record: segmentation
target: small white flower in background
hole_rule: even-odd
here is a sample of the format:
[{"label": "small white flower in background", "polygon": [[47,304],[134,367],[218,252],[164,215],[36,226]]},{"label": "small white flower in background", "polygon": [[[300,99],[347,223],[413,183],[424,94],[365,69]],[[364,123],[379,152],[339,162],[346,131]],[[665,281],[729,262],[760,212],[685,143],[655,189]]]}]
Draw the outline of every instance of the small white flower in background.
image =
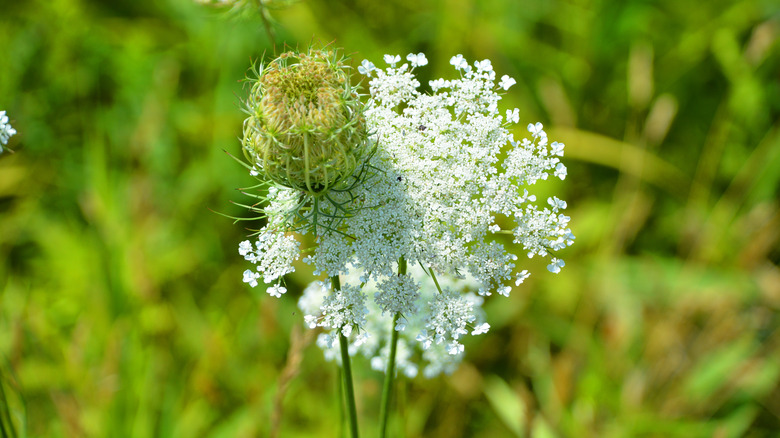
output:
[{"label": "small white flower in background", "polygon": [[7,145],[9,138],[17,133],[15,129],[11,127],[10,123],[5,111],[0,111],[0,153],[4,152],[3,145]]},{"label": "small white flower in background", "polygon": [[499,84],[499,87],[503,89],[504,90],[508,90],[512,85],[516,84],[516,80],[512,78],[507,75],[503,75]]},{"label": "small white flower in background", "polygon": [[401,59],[400,55],[391,55],[388,54],[384,55],[384,61],[392,67],[395,67],[395,64],[399,62]]},{"label": "small white flower in background", "polygon": [[506,121],[508,122],[515,123],[515,124],[519,122],[519,110],[520,109],[516,108],[512,110],[507,110],[506,115]]},{"label": "small white flower in background", "polygon": [[412,67],[416,67],[428,65],[428,61],[426,57],[423,53],[419,53],[417,54],[410,54],[407,56],[407,60],[411,62]]},{"label": "small white flower in background", "polygon": [[361,64],[358,68],[359,73],[363,74],[367,76],[371,77],[371,72],[375,70],[376,69],[375,65],[371,62],[367,60],[364,59]]}]

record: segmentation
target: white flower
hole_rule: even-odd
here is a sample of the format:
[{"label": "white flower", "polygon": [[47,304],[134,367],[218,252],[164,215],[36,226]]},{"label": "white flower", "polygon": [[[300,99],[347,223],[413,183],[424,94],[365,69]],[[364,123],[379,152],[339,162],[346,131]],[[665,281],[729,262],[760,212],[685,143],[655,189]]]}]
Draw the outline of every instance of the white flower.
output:
[{"label": "white flower", "polygon": [[528,270],[524,270],[519,273],[518,273],[516,278],[515,285],[518,286],[524,282],[529,276],[530,278],[530,274]]},{"label": "white flower", "polygon": [[384,61],[392,67],[395,67],[395,64],[401,60],[401,59],[400,55],[391,55],[388,54],[384,55]]},{"label": "white flower", "polygon": [[543,125],[539,122],[538,122],[534,124],[529,124],[527,128],[530,133],[536,138],[542,136],[542,137],[546,137],[546,135],[543,130]]},{"label": "white flower", "polygon": [[359,73],[363,74],[367,76],[371,77],[371,72],[375,70],[376,69],[375,65],[371,62],[365,59],[361,62],[361,64],[358,68]]},{"label": "white flower", "polygon": [[242,241],[239,245],[239,254],[246,257],[249,253],[253,251],[252,243],[251,242],[247,240],[248,241]]},{"label": "white flower", "polygon": [[362,330],[366,323],[366,315],[368,311],[366,307],[366,297],[358,286],[347,285],[343,285],[341,289],[332,293],[325,298],[321,307],[321,318],[318,325],[322,327],[342,332],[345,336],[349,336],[354,328]]},{"label": "white flower", "polygon": [[378,287],[379,291],[373,295],[376,303],[381,309],[383,313],[407,315],[414,313],[415,309],[414,304],[419,294],[419,285],[409,276],[394,275],[379,283]]},{"label": "white flower", "polygon": [[9,138],[18,132],[8,124],[9,120],[6,114],[6,111],[0,111],[0,154],[3,150],[3,145],[7,145]]},{"label": "white flower", "polygon": [[419,53],[417,54],[409,54],[406,59],[411,63],[412,67],[424,66],[428,64],[428,61],[424,53]]},{"label": "white flower", "polygon": [[278,298],[280,298],[282,294],[286,293],[287,289],[285,287],[281,286],[278,284],[274,284],[266,289],[266,292],[272,296]]},{"label": "white flower", "polygon": [[499,84],[499,87],[503,89],[504,90],[508,90],[512,85],[516,84],[516,80],[512,78],[507,75],[503,75]]},{"label": "white flower", "polygon": [[[398,336],[396,360],[398,371],[411,378],[418,374],[419,368],[412,360],[415,356],[421,356],[424,364],[424,374],[428,379],[442,373],[452,373],[463,358],[463,350],[454,344],[455,351],[460,350],[460,354],[450,355],[448,351],[451,341],[445,336],[436,341],[434,332],[425,327],[430,319],[427,310],[439,294],[433,281],[420,266],[409,266],[408,279],[396,283],[414,282],[418,287],[414,305],[416,311],[398,318],[396,325],[392,327],[393,315],[382,311],[374,300],[366,299],[365,323],[357,334],[356,330],[350,330],[349,345],[349,355],[361,354],[369,359],[373,369],[385,373],[393,327]],[[324,325],[322,310],[324,301],[329,294],[329,287],[322,282],[316,281],[307,286],[297,305],[305,313],[304,322],[308,328],[323,327],[330,331],[316,342],[323,350],[327,360],[338,361],[338,342],[333,342],[338,336],[338,329],[329,328]],[[475,336],[486,332],[489,328],[481,307],[484,300],[472,293],[479,285],[472,279],[458,279],[448,276],[442,276],[437,279],[441,287],[460,297],[463,304],[470,307],[475,319],[465,327],[461,336],[470,335]],[[359,284],[364,273],[351,269],[352,273],[342,277],[342,284]],[[362,287],[365,296],[370,297],[378,292],[379,282],[370,281]],[[470,333],[465,328],[472,328]]]},{"label": "white flower", "polygon": [[[258,265],[257,270],[263,277],[263,281],[268,284],[295,270],[292,264],[300,255],[300,244],[294,237],[268,227],[262,229],[255,243],[257,249],[253,250],[249,241],[240,242],[239,252],[246,260]],[[245,272],[245,283],[247,277]]]},{"label": "white flower", "polygon": [[549,271],[556,274],[560,272],[562,267],[566,266],[565,265],[564,261],[556,258],[552,258],[554,259],[551,259],[551,264],[548,265],[547,268]]},{"label": "white flower", "polygon": [[564,154],[564,149],[565,145],[562,143],[556,141],[551,144],[551,154],[554,155],[562,157]]},{"label": "white flower", "polygon": [[567,203],[564,201],[554,196],[549,198],[548,199],[548,204],[552,206],[553,207],[553,211],[556,212],[560,209],[561,210],[563,210],[567,208]]},{"label": "white flower", "polygon": [[467,70],[470,68],[469,67],[468,63],[461,54],[457,54],[459,55],[453,56],[450,60],[450,64],[454,66],[456,69],[461,70]]},{"label": "white flower", "polygon": [[464,346],[456,341],[453,341],[448,345],[447,350],[450,355],[456,355],[464,352]]},{"label": "white flower", "polygon": [[567,168],[562,163],[558,163],[555,168],[554,175],[562,180],[566,179],[567,173]]},{"label": "white flower", "polygon": [[429,84],[434,92],[436,92],[440,89],[448,86],[448,81],[445,80],[440,78],[440,79],[433,80],[429,82]]},{"label": "white flower", "polygon": [[248,283],[251,287],[255,287],[259,284],[257,280],[260,276],[260,274],[251,270],[245,270],[243,274],[243,282]]},{"label": "white flower", "polygon": [[486,59],[486,60],[479,61],[475,61],[474,64],[477,69],[478,72],[491,72],[493,71],[492,64],[490,60]]},{"label": "white flower", "polygon": [[[554,141],[550,147],[541,123],[528,124],[529,137],[515,140],[507,126],[519,123],[520,113],[516,108],[500,113],[501,89],[507,89],[516,82],[505,75],[496,87],[493,67],[489,60],[475,62],[472,68],[462,55],[453,56],[450,62],[458,71],[458,78],[430,80],[431,92],[420,92],[415,68],[428,64],[423,53],[410,54],[399,68],[400,56],[384,56],[389,67],[380,70],[368,61],[361,63],[361,73],[371,76],[365,120],[377,149],[365,167],[356,166],[356,184],[348,191],[328,190],[329,207],[321,211],[320,224],[310,241],[316,243],[304,259],[318,274],[341,275],[342,289],[332,292],[323,284],[308,287],[300,301],[308,327],[322,327],[327,332],[317,343],[331,354],[338,346],[339,333],[349,337],[349,354],[363,353],[377,369],[383,370],[390,350],[387,344],[394,329],[399,337],[398,356],[399,370],[410,376],[419,372],[411,357],[421,357],[426,364],[421,370],[426,377],[454,370],[464,354],[463,336],[484,334],[489,328],[480,309],[485,296],[510,294],[512,281],[519,286],[531,273],[517,268],[518,258],[509,245],[494,237],[498,233],[510,234],[526,255],[550,258],[548,269],[557,274],[565,263],[553,255],[574,243],[568,216],[563,214],[567,202],[553,196],[538,204],[532,185],[551,176],[566,178],[566,167],[560,162],[564,145]],[[268,190],[269,205],[264,209],[270,224],[260,232],[254,247],[246,241],[239,245],[239,253],[254,264],[265,282],[277,284],[277,294],[281,275],[291,272],[301,249],[286,221],[304,222],[312,217],[291,214],[300,197],[291,189]],[[452,287],[458,277],[470,280],[469,290]],[[410,268],[408,275],[399,275],[398,260],[404,259]]]},{"label": "white flower", "polygon": [[473,335],[478,335],[486,333],[489,331],[490,325],[487,323],[482,323],[474,328],[471,333]]}]

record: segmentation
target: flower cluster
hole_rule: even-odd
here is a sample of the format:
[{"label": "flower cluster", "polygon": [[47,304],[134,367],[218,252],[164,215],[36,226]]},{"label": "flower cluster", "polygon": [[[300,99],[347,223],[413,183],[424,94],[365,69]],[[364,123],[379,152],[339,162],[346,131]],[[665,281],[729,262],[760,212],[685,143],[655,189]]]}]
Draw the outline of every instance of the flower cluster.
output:
[{"label": "flower cluster", "polygon": [[3,146],[8,144],[8,141],[10,137],[16,134],[16,130],[10,125],[9,120],[6,114],[6,111],[0,111],[0,153],[4,152]]},{"label": "flower cluster", "polygon": [[[434,350],[456,358],[463,353],[462,336],[487,332],[488,327],[478,316],[482,298],[495,292],[508,297],[512,279],[517,286],[530,275],[527,270],[516,272],[517,256],[504,245],[511,239],[530,256],[550,257],[549,271],[557,273],[565,263],[551,254],[574,243],[564,201],[552,196],[541,207],[529,190],[537,181],[553,176],[564,180],[568,172],[561,162],[565,145],[549,141],[541,123],[528,125],[529,138],[515,139],[511,130],[520,121],[518,108],[499,113],[500,94],[517,82],[506,75],[498,82],[490,60],[468,63],[460,54],[450,60],[459,75],[454,79],[437,79],[430,82],[431,93],[422,92],[413,70],[429,63],[424,54],[409,54],[402,65],[400,56],[385,55],[386,69],[380,69],[366,59],[357,69],[370,79],[370,95],[355,120],[364,120],[372,150],[363,167],[354,167],[350,191],[326,187],[319,195],[330,202],[313,208],[331,219],[324,227],[313,228],[317,244],[304,259],[319,274],[344,277],[344,287],[319,301],[305,294],[307,323],[330,330],[322,344],[332,348],[335,334],[349,335],[355,352],[361,344],[371,358],[382,353],[378,343],[391,324],[385,320],[375,328],[370,322],[400,316],[394,329],[415,342],[430,356]],[[243,279],[253,285],[260,276],[269,284],[291,270],[299,251],[288,231],[302,229],[289,223],[291,217],[301,219],[300,213],[291,213],[294,201],[313,186],[306,184],[284,184],[268,193],[269,207],[264,210],[270,221],[253,248],[249,242],[242,243],[240,253],[259,266],[257,272],[247,271]],[[437,276],[447,280],[468,277],[474,281],[477,296],[423,281]],[[399,261],[420,267],[427,277],[399,275]],[[268,162],[257,158],[252,164],[268,174]],[[321,296],[327,288],[313,285]],[[252,157],[263,156],[257,148]],[[329,167],[327,155],[321,162]],[[330,162],[342,160],[336,155]]]},{"label": "flower cluster", "polygon": [[[486,333],[490,327],[481,308],[484,299],[473,292],[479,287],[473,278],[461,279],[450,277],[442,277],[440,282],[441,294],[429,275],[420,266],[411,268],[407,280],[397,281],[392,284],[413,283],[408,289],[416,294],[413,298],[405,297],[409,305],[415,307],[418,311],[406,313],[399,318],[395,328],[400,331],[396,357],[397,366],[401,373],[413,379],[420,371],[419,364],[423,364],[422,373],[427,379],[443,373],[452,373],[464,357],[464,347],[459,341],[466,335],[478,335]],[[352,287],[346,292],[331,293],[330,285],[316,280],[306,288],[298,303],[299,307],[304,313],[306,323],[312,328],[319,326],[329,330],[339,326],[343,321],[334,321],[333,310],[343,310],[342,317],[353,315],[360,323],[356,326],[360,333],[352,337],[349,346],[349,355],[359,354],[368,358],[373,369],[384,372],[387,364],[393,316],[383,311],[379,299],[370,300],[366,298],[372,295],[376,297],[386,292],[381,284],[374,281],[367,282],[360,291]],[[327,361],[340,360],[339,345],[333,332],[326,332],[318,335],[317,344],[324,350]],[[354,269],[351,274],[342,278],[348,283],[359,283],[360,272]],[[363,298],[356,298],[358,292]]]}]

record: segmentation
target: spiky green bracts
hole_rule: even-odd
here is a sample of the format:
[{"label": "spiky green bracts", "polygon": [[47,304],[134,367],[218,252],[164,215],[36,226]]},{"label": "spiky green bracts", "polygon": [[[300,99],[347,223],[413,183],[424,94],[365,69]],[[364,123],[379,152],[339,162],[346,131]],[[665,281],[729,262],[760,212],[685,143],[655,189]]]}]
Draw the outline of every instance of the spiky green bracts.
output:
[{"label": "spiky green bracts", "polygon": [[316,198],[334,188],[351,176],[370,153],[370,144],[361,102],[356,88],[350,84],[348,68],[336,52],[310,49],[308,53],[285,52],[257,72],[246,106],[249,116],[244,123],[243,149],[246,157],[264,179],[281,186],[303,191]]}]

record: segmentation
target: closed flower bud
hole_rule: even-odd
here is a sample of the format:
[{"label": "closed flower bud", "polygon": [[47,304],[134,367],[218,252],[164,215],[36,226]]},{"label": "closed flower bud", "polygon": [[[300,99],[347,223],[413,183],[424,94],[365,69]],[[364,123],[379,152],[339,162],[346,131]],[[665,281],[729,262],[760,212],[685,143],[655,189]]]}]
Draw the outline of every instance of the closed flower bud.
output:
[{"label": "closed flower bud", "polygon": [[355,87],[350,85],[348,70],[343,59],[332,51],[311,50],[307,53],[286,52],[265,66],[255,79],[246,105],[249,116],[244,122],[243,147],[246,156],[264,178],[282,186],[303,191],[315,196],[337,186],[341,182],[352,175],[368,154],[369,148],[368,134],[361,101]]}]

